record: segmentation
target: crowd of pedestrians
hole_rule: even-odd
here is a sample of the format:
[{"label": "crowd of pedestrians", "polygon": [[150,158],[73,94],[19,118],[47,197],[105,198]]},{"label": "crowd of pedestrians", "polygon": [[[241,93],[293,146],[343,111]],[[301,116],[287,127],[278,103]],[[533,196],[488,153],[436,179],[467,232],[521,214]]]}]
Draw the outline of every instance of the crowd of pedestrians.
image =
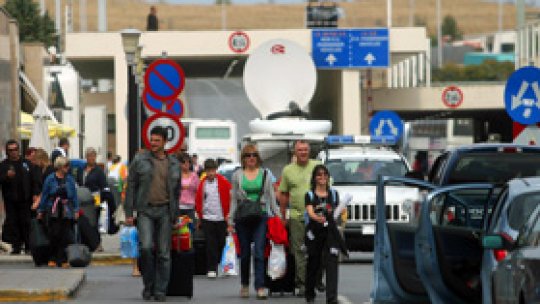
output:
[{"label": "crowd of pedestrians", "polygon": [[[306,141],[295,142],[293,162],[285,166],[277,183],[272,172],[264,167],[257,147],[252,144],[245,145],[241,152],[241,167],[234,172],[230,180],[218,173],[216,160],[206,159],[201,167],[195,155],[190,156],[185,150],[178,154],[166,154],[165,149],[167,130],[157,126],[150,131],[150,148],[139,151],[128,166],[117,156],[108,155],[109,161],[103,169],[96,163],[97,153],[92,147],[85,150],[86,164],[72,176],[68,157],[69,141],[62,138],[50,156],[42,149],[28,149],[24,159],[17,141],[9,140],[6,145],[7,158],[0,163],[0,184],[5,203],[6,217],[3,228],[2,241],[12,244],[12,255],[30,251],[29,236],[30,221],[34,217],[46,223],[51,245],[49,266],[67,267],[65,248],[74,241],[73,225],[81,213],[77,193],[77,187],[85,187],[92,195],[96,210],[95,222],[99,222],[101,194],[108,188],[123,216],[123,224],[138,227],[140,260],[134,259],[133,276],[142,276],[144,286],[141,296],[146,300],[165,301],[171,270],[171,242],[172,230],[179,216],[187,216],[204,235],[207,277],[218,278],[218,269],[227,235],[236,235],[240,261],[240,296],[247,299],[250,295],[250,277],[253,259],[253,286],[257,299],[266,299],[268,295],[266,273],[269,229],[274,229],[268,223],[270,218],[277,219],[288,231],[288,253],[294,257],[294,282],[297,296],[304,297],[308,303],[313,302],[317,291],[326,293],[327,303],[337,303],[339,238],[330,227],[334,222],[331,215],[339,202],[339,194],[330,187],[328,169],[318,161],[310,159],[310,146]],[[326,272],[326,285],[321,281]]]}]

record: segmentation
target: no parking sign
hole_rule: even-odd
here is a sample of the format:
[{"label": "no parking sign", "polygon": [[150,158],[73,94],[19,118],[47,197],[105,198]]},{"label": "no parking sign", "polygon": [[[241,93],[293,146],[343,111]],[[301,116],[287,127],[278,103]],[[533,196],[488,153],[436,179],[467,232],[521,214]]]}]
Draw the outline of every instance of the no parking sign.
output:
[{"label": "no parking sign", "polygon": [[182,92],[185,84],[185,75],[183,70],[175,61],[168,59],[159,59],[150,64],[145,74],[145,88],[147,88],[149,94],[156,99],[163,101],[174,99]]}]

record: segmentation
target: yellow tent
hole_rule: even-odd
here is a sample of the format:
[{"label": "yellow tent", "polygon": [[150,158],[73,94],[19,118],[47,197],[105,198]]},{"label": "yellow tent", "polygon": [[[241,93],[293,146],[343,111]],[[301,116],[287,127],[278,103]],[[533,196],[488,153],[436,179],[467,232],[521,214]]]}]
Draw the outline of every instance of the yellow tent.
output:
[{"label": "yellow tent", "polygon": [[[57,123],[51,120],[48,120],[48,133],[50,138],[71,137],[75,137],[76,133],[75,129],[69,126],[63,124]],[[26,113],[21,111],[21,118],[20,116],[21,125],[18,129],[19,133],[23,139],[30,139],[32,132],[32,128],[34,123],[34,119],[31,114]]]}]

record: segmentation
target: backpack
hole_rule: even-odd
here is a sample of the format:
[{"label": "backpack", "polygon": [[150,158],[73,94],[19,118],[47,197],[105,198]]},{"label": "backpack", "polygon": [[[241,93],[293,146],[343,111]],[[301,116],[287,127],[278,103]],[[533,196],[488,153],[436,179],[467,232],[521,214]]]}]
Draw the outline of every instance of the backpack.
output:
[{"label": "backpack", "polygon": [[[331,194],[332,198],[333,207],[336,207],[337,193],[337,192],[335,189],[331,188],[329,190]],[[306,209],[306,211],[304,211],[304,220],[305,226],[307,226],[310,220],[309,216]],[[314,199],[314,194],[312,190],[310,190],[306,193],[309,195],[311,201],[312,200]]]}]

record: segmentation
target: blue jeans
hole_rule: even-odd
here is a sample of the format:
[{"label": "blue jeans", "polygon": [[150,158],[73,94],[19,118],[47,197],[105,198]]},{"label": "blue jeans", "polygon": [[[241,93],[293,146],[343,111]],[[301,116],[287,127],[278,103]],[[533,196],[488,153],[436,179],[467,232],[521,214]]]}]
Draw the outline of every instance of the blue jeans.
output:
[{"label": "blue jeans", "polygon": [[265,285],[265,267],[264,252],[266,244],[267,218],[265,215],[260,221],[252,223],[246,223],[238,222],[234,225],[236,230],[241,249],[241,286],[249,286],[251,253],[251,242],[255,243],[253,247],[255,281],[254,285],[255,289],[263,288]]},{"label": "blue jeans", "polygon": [[171,235],[172,225],[168,205],[156,207],[149,207],[138,214],[137,223],[139,234],[141,266],[143,276],[144,292],[156,295],[165,295],[166,293],[169,281],[171,264],[170,252],[171,248]]}]

